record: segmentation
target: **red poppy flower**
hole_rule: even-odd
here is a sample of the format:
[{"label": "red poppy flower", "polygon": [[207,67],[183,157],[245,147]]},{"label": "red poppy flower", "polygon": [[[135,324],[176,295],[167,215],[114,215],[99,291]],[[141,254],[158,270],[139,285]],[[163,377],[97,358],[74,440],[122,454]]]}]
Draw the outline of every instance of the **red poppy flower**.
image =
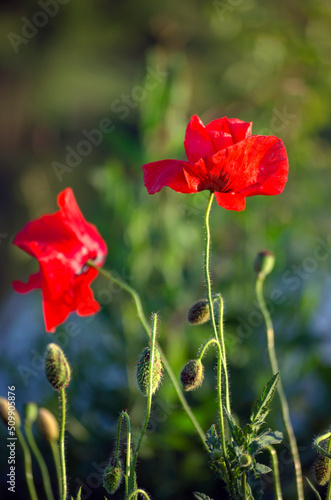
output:
[{"label": "red poppy flower", "polygon": [[94,300],[93,293],[89,285],[95,278],[98,272],[85,263],[90,260],[99,267],[104,263],[107,252],[107,246],[94,225],[87,222],[84,218],[77,204],[72,190],[68,187],[58,195],[58,201],[59,211],[28,223],[14,238],[13,243],[38,260],[40,269],[37,273],[31,275],[27,283],[13,281],[13,288],[20,293],[26,293],[38,288],[42,291],[43,308],[46,330],[53,333],[56,327],[64,321],[71,312],[76,311],[79,316],[87,316],[97,312],[100,308],[99,304]]},{"label": "red poppy flower", "polygon": [[254,195],[275,195],[282,192],[287,181],[288,167],[288,161],[285,148],[281,140],[274,136],[251,135],[252,127],[252,122],[247,123],[237,119],[229,119],[225,117],[211,121],[208,125],[204,125],[197,115],[193,115],[186,130],[184,145],[188,161],[172,160],[163,160],[146,164],[142,167],[144,172],[144,183],[149,193],[153,194],[167,186],[180,193],[194,193],[206,190],[214,192],[218,204],[229,210],[243,210],[245,206],[245,198]]}]

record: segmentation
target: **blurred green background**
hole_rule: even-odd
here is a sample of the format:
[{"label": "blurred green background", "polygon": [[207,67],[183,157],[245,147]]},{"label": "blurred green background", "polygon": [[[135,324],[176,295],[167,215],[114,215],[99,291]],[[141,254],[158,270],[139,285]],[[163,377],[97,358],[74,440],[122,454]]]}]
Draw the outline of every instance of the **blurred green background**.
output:
[{"label": "blurred green background", "polygon": [[[135,437],[143,418],[145,402],[135,386],[135,362],[147,341],[129,297],[100,278],[93,285],[103,311],[94,318],[80,319],[73,315],[55,336],[45,334],[39,292],[23,296],[13,293],[10,283],[14,279],[25,279],[36,270],[36,262],[10,243],[14,235],[27,221],[56,210],[56,195],[70,185],[87,220],[95,223],[110,247],[106,267],[124,278],[141,293],[146,313],[160,312],[159,340],[177,374],[210,334],[208,327],[193,328],[186,325],[187,308],[204,294],[203,262],[203,218],[207,194],[181,195],[167,189],[151,197],[144,188],[141,164],[165,158],[184,158],[183,142],[186,125],[192,114],[198,114],[205,123],[225,115],[253,122],[253,133],[276,135],[282,139],[288,151],[290,171],[285,191],[279,197],[248,197],[245,212],[231,212],[214,205],[211,217],[213,247],[212,276],[215,289],[224,295],[233,407],[243,425],[255,399],[270,375],[264,330],[255,302],[252,264],[258,250],[268,248],[276,254],[276,267],[265,286],[275,323],[277,351],[305,473],[310,477],[315,454],[311,446],[312,438],[330,427],[331,317],[330,139],[331,135],[331,4],[326,0],[299,0],[268,2],[260,0],[104,1],[22,1],[1,2],[0,140],[1,144],[0,249],[1,286],[0,337],[1,395],[6,396],[7,385],[15,385],[19,412],[30,399],[57,412],[57,400],[42,372],[42,355],[48,341],[57,341],[65,351],[74,371],[68,394],[68,468],[71,495],[83,484],[83,498],[104,499],[99,473],[113,449],[117,417],[122,409],[130,411]],[[227,497],[208,467],[207,458],[166,376],[156,397],[149,431],[143,445],[138,466],[138,483],[156,499],[192,499],[192,491],[203,491],[216,500]],[[206,381],[200,390],[187,396],[204,431],[216,420],[214,357],[211,351],[206,359]],[[282,482],[286,499],[295,498],[292,466],[286,443],[279,448]],[[267,425],[283,430],[276,398]],[[6,453],[0,452],[3,498],[9,495],[5,485]],[[265,476],[265,499],[273,499],[272,479]],[[21,495],[27,495],[22,473],[16,476]],[[52,464],[47,446],[39,440],[48,462]],[[5,443],[6,431],[2,425],[0,438]],[[17,449],[17,459],[22,468],[22,455]]]}]

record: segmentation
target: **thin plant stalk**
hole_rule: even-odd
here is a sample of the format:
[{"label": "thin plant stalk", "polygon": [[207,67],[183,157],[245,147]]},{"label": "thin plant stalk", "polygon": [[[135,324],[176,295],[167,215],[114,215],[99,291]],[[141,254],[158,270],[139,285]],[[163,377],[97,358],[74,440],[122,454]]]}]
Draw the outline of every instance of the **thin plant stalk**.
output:
[{"label": "thin plant stalk", "polygon": [[[280,378],[277,388],[278,394],[280,399],[282,415],[283,420],[287,435],[289,440],[291,452],[294,464],[298,500],[304,500],[303,480],[301,464],[296,440],[293,428],[291,423],[288,403]],[[266,327],[268,351],[272,373],[276,373],[279,372],[278,364],[275,350],[274,335],[274,331],[271,317],[266,305],[263,294],[263,287],[264,277],[258,277],[256,283],[256,294],[259,306],[263,315]]]},{"label": "thin plant stalk", "polygon": [[243,472],[242,475],[242,486],[243,500],[248,500],[247,493],[247,477],[246,472]]},{"label": "thin plant stalk", "polygon": [[25,475],[28,488],[31,500],[38,500],[38,499],[33,479],[32,465],[31,454],[22,432],[19,427],[16,427],[15,431],[18,440],[23,450],[24,459]]},{"label": "thin plant stalk", "polygon": [[278,459],[276,451],[271,445],[266,446],[266,448],[269,453],[271,458],[272,466],[274,481],[275,499],[278,500],[283,500],[281,488],[280,478],[279,467]]},{"label": "thin plant stalk", "polygon": [[217,297],[219,300],[220,311],[219,312],[220,315],[219,320],[219,335],[221,343],[222,349],[222,358],[224,374],[225,384],[225,395],[226,407],[229,414],[231,414],[230,397],[229,382],[229,378],[227,366],[226,351],[225,347],[224,334],[223,316],[224,312],[224,302],[221,294],[218,292]]},{"label": "thin plant stalk", "polygon": [[138,489],[136,490],[130,495],[128,500],[130,500],[134,499],[137,494],[141,494],[145,496],[144,497],[148,500],[150,500],[150,498],[147,493],[143,490],[142,489]]},{"label": "thin plant stalk", "polygon": [[[103,276],[108,280],[116,284],[131,295],[135,303],[138,317],[149,338],[150,336],[150,331],[149,324],[144,313],[140,297],[136,290],[126,283],[120,278],[114,276],[102,268],[96,267],[92,261],[88,261],[88,264],[99,272],[99,274]],[[184,409],[196,430],[206,450],[209,451],[205,442],[206,436],[194,415],[186,400],[177,380],[167,359],[163,351],[159,345],[158,347],[164,367],[173,385],[179,399]]]},{"label": "thin plant stalk", "polygon": [[58,444],[55,440],[51,440],[50,443],[52,453],[54,462],[55,464],[56,471],[58,483],[60,498],[62,494],[61,469],[61,466],[59,450]]},{"label": "thin plant stalk", "polygon": [[42,476],[44,487],[46,494],[47,500],[54,500],[51,484],[50,478],[46,464],[40,451],[34,438],[32,430],[31,422],[28,418],[25,421],[25,431],[27,440],[34,455],[38,463]]},{"label": "thin plant stalk", "polygon": [[146,431],[150,416],[152,403],[153,383],[153,379],[154,357],[156,338],[157,322],[157,315],[153,313],[152,320],[152,332],[150,346],[149,368],[148,389],[146,408],[145,416],[141,431],[135,448],[131,465],[130,478],[131,488],[133,488],[133,484],[134,474],[136,466],[138,455],[143,438]]},{"label": "thin plant stalk", "polygon": [[60,451],[60,456],[61,478],[61,500],[66,500],[67,494],[67,480],[66,475],[65,452],[65,433],[66,401],[65,388],[63,387],[60,391],[61,416],[60,429],[59,445]]},{"label": "thin plant stalk", "polygon": [[[331,481],[329,480],[327,492],[326,500],[331,500]],[[327,451],[330,455],[331,447],[331,434],[328,441]]]},{"label": "thin plant stalk", "polygon": [[122,419],[125,418],[127,426],[127,441],[126,460],[125,483],[125,499],[127,499],[129,492],[130,465],[131,459],[131,427],[130,418],[127,412],[123,411],[120,415],[118,423],[117,444],[116,442],[115,458],[118,458],[120,441],[121,427]]}]

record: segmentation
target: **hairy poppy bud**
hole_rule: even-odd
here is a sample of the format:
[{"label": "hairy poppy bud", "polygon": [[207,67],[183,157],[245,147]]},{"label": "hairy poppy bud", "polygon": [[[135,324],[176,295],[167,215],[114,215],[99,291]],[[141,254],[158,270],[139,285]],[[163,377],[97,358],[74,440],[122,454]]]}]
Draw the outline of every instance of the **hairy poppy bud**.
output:
[{"label": "hairy poppy bud", "polygon": [[273,253],[267,250],[266,251],[262,251],[258,253],[255,259],[254,264],[254,269],[258,276],[258,277],[263,279],[269,274],[270,274],[274,267],[275,261],[275,257]]},{"label": "hairy poppy bud", "polygon": [[122,477],[122,465],[121,460],[113,456],[111,459],[104,472],[103,481],[103,486],[109,494],[113,494],[116,492],[120,485]]},{"label": "hairy poppy bud", "polygon": [[185,366],[180,374],[180,378],[182,386],[185,391],[190,391],[200,387],[203,381],[204,375],[204,368],[200,359],[196,360],[190,360]]},{"label": "hairy poppy bud", "polygon": [[248,454],[247,453],[242,455],[241,455],[239,459],[239,464],[240,462],[241,467],[249,467],[251,465],[252,461],[252,457]]},{"label": "hairy poppy bud", "polygon": [[31,423],[35,422],[36,418],[37,420],[38,411],[38,407],[35,403],[31,402],[30,402],[24,405],[24,412],[25,420],[30,422]]},{"label": "hairy poppy bud", "polygon": [[[145,347],[141,353],[138,361],[136,373],[137,384],[139,389],[143,396],[148,396],[149,374],[150,352],[150,347]],[[162,377],[163,367],[160,353],[156,347],[154,350],[154,358],[152,380],[152,394],[154,394],[158,388],[160,384]]]},{"label": "hairy poppy bud", "polygon": [[187,317],[189,323],[193,325],[200,325],[206,323],[210,318],[210,312],[208,300],[204,299],[201,299],[191,306],[188,312],[188,316]]},{"label": "hairy poppy bud", "polygon": [[19,428],[21,427],[21,420],[19,414],[17,410],[13,405],[12,403],[10,404],[6,398],[2,397],[0,397],[0,417],[4,424],[9,426],[13,426],[14,422],[16,427]]},{"label": "hairy poppy bud", "polygon": [[57,420],[51,412],[45,408],[40,408],[38,412],[37,420],[36,422],[38,430],[40,434],[45,440],[49,442],[56,441],[59,439],[59,428]]},{"label": "hairy poppy bud", "polygon": [[59,391],[68,386],[70,381],[71,373],[70,367],[66,358],[61,348],[57,344],[51,343],[46,347],[45,358],[45,373],[47,378],[50,383],[55,389]]},{"label": "hairy poppy bud", "polygon": [[317,481],[319,485],[325,485],[329,482],[330,478],[331,468],[331,460],[327,457],[323,455],[320,455],[315,462],[314,467],[314,472],[316,480]]}]

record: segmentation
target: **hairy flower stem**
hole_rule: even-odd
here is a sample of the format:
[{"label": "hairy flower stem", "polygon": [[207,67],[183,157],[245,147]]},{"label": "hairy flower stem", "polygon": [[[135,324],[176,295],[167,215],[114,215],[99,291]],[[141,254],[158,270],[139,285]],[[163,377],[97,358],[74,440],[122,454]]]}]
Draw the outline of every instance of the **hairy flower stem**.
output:
[{"label": "hairy flower stem", "polygon": [[15,432],[18,440],[23,450],[24,458],[25,475],[28,488],[31,500],[38,500],[36,490],[34,485],[32,467],[32,463],[30,451],[27,444],[25,440],[22,432],[17,425]]},{"label": "hairy flower stem", "polygon": [[61,478],[61,500],[66,500],[67,496],[67,480],[66,475],[65,452],[65,431],[66,405],[66,401],[65,388],[63,387],[60,391],[59,397],[60,397],[61,414],[60,431],[59,443],[60,451],[60,456]]},{"label": "hairy flower stem", "polygon": [[[192,411],[187,402],[168,361],[160,346],[157,346],[162,359],[163,365],[173,385],[179,399],[184,409],[196,430],[203,444],[204,448],[208,451],[208,448],[205,442],[205,435],[201,427],[197,421]],[[99,272],[103,276],[110,281],[116,284],[131,295],[135,303],[138,317],[149,338],[150,336],[150,331],[149,324],[144,313],[140,297],[136,290],[119,278],[114,276],[103,269],[96,266],[90,261],[86,264],[88,264]]]},{"label": "hairy flower stem", "polygon": [[[296,440],[290,417],[289,408],[285,393],[280,378],[277,388],[278,394],[280,399],[282,415],[283,420],[287,435],[289,440],[295,471],[297,491],[298,500],[304,500],[303,482],[301,464]],[[274,330],[270,314],[266,306],[263,294],[263,286],[264,278],[258,277],[256,284],[256,294],[259,306],[263,315],[266,327],[268,351],[271,368],[273,374],[279,372],[278,364],[275,350],[274,337]]]},{"label": "hairy flower stem", "polygon": [[153,378],[154,356],[156,339],[157,321],[157,315],[153,313],[152,320],[152,330],[150,346],[149,369],[148,385],[148,389],[146,409],[145,417],[141,431],[135,448],[133,457],[130,469],[130,475],[129,488],[131,492],[134,488],[133,484],[134,482],[134,477],[136,465],[137,460],[139,451],[143,437],[146,431],[150,416],[151,410],[152,401],[153,383]]},{"label": "hairy flower stem", "polygon": [[[220,432],[221,436],[222,448],[223,455],[226,463],[229,481],[232,483],[232,472],[227,457],[227,451],[225,442],[224,419],[223,412],[222,389],[222,365],[225,376],[224,378],[227,385],[226,390],[227,399],[229,398],[228,378],[225,354],[223,351],[224,346],[223,323],[223,302],[220,296],[220,327],[218,332],[216,324],[213,302],[211,281],[210,276],[210,251],[211,241],[209,220],[211,208],[215,193],[211,192],[210,193],[207,203],[204,221],[205,223],[205,250],[204,259],[205,278],[207,289],[207,295],[210,312],[211,322],[216,342],[219,348],[219,358],[217,364],[217,387],[219,407]],[[230,403],[227,401],[227,409],[230,410]],[[219,335],[222,337],[220,342]]]},{"label": "hairy flower stem", "polygon": [[274,479],[274,483],[275,497],[276,500],[283,500],[280,481],[280,477],[278,459],[276,451],[271,445],[269,445],[265,448],[269,451],[272,463],[272,467]]},{"label": "hairy flower stem", "polygon": [[120,415],[118,422],[117,442],[116,443],[115,458],[118,459],[119,455],[120,438],[121,432],[121,426],[123,418],[126,418],[127,436],[126,462],[125,481],[125,499],[129,498],[128,497],[129,491],[130,465],[131,459],[131,427],[130,418],[127,412],[123,411]]},{"label": "hairy flower stem", "polygon": [[[313,444],[316,450],[323,455],[331,459],[331,432],[327,432],[327,433],[317,437],[314,442]],[[327,494],[326,496],[326,500],[331,500],[331,479],[328,484]],[[326,449],[320,446],[319,443],[324,440],[328,439],[328,444]]]},{"label": "hairy flower stem", "polygon": [[47,500],[54,500],[54,498],[51,485],[50,478],[46,464],[40,451],[35,440],[33,435],[31,422],[28,418],[25,421],[25,431],[28,442],[33,453],[38,463],[41,473]]},{"label": "hairy flower stem", "polygon": [[135,496],[139,494],[145,495],[143,496],[148,500],[150,500],[150,498],[147,493],[143,490],[142,489],[138,489],[134,491],[130,496],[128,500],[131,500],[137,497]]},{"label": "hairy flower stem", "polygon": [[247,477],[246,472],[243,472],[242,475],[242,486],[243,500],[248,500],[247,493]]}]

